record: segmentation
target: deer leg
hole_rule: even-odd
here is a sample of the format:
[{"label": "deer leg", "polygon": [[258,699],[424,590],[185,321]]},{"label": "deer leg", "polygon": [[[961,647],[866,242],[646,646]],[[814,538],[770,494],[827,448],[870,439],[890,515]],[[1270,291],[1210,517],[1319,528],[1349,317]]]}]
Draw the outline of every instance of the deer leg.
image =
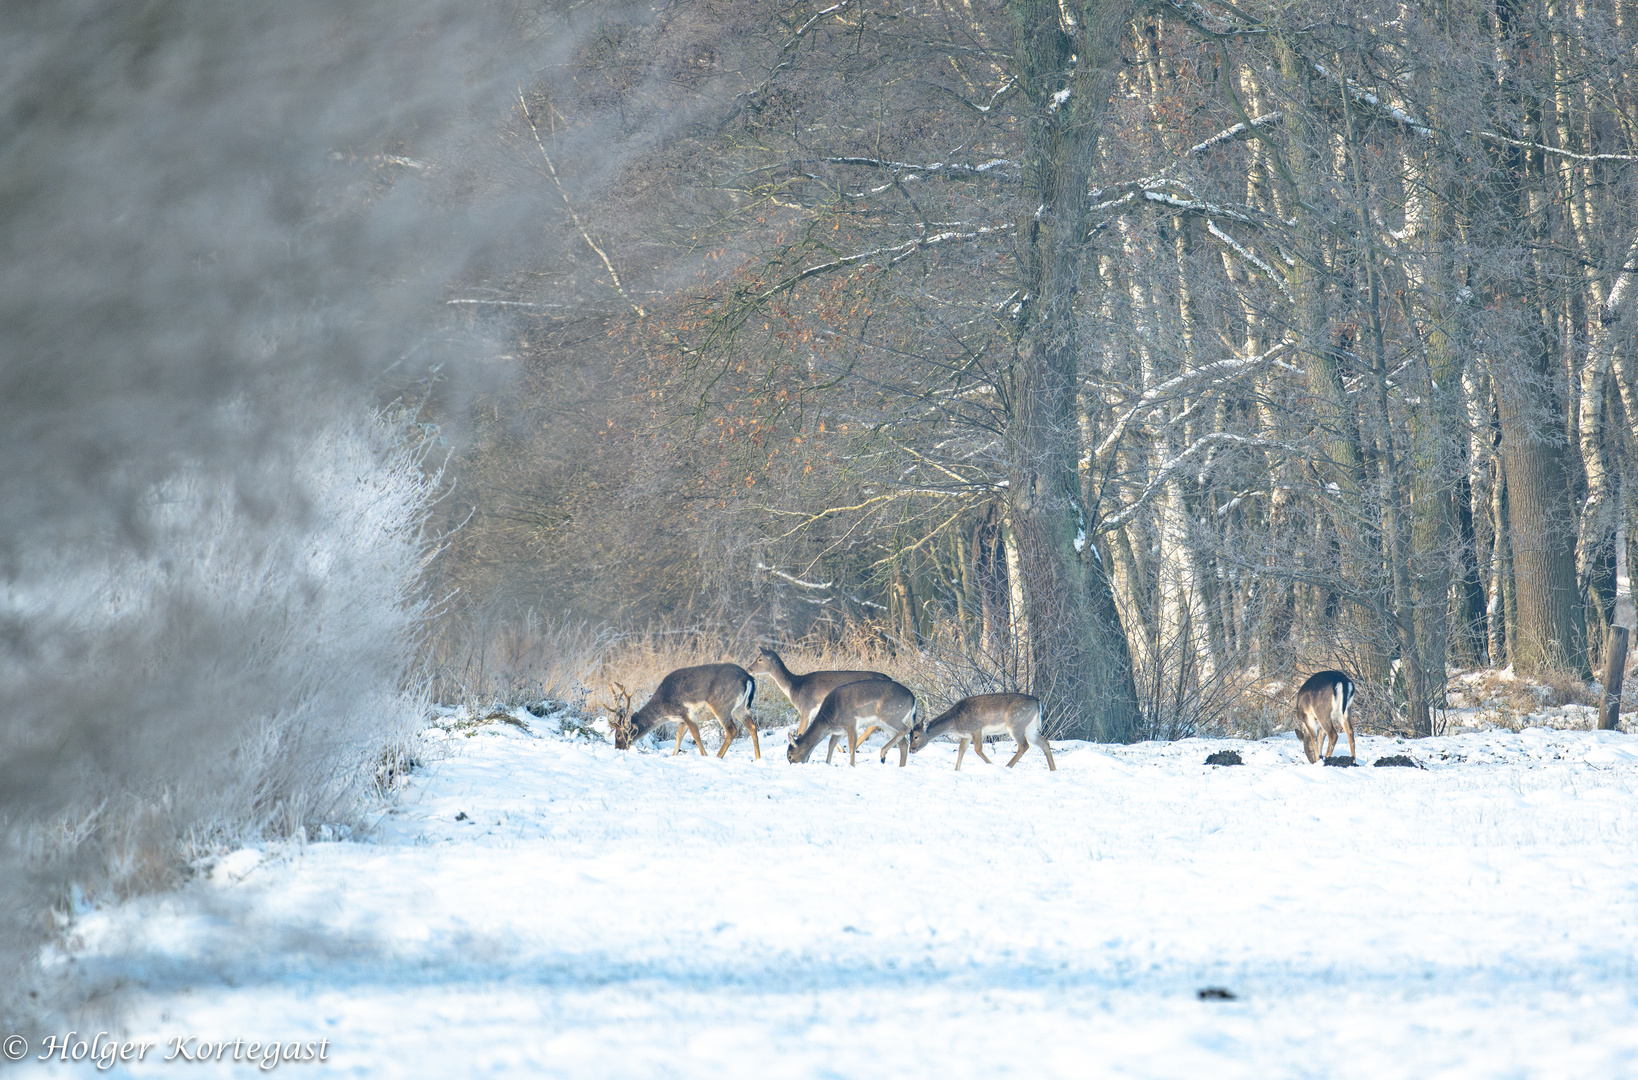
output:
[{"label": "deer leg", "polygon": [[1017,748],[1015,753],[1009,761],[1006,767],[1011,768],[1017,763],[1028,749],[1030,745],[1026,737],[1020,735],[1017,739]]},{"label": "deer leg", "polygon": [[909,731],[907,730],[901,737],[899,744],[900,764],[900,768],[906,767],[909,754]]},{"label": "deer leg", "polygon": [[746,712],[745,723],[749,728],[753,743],[753,747],[756,760],[760,760],[760,746],[757,725],[753,717],[748,710]]},{"label": "deer leg", "polygon": [[1049,771],[1056,771],[1056,767],[1052,752],[1048,739],[1043,735],[1039,736],[1040,744],[1044,751],[1049,764]]},{"label": "deer leg", "polygon": [[1334,731],[1326,731],[1323,738],[1324,748],[1321,754],[1321,759],[1328,758],[1333,755],[1338,738],[1338,734]]},{"label": "deer leg", "polygon": [[1311,731],[1308,725],[1300,717],[1297,732],[1303,744],[1305,755],[1312,764],[1318,761],[1317,752],[1317,735]]},{"label": "deer leg", "polygon": [[850,767],[856,767],[856,749],[858,744],[861,740],[858,738],[856,725],[849,724],[845,730],[849,737],[849,747]]},{"label": "deer leg", "polygon": [[724,733],[723,741],[716,756],[720,759],[724,757],[732,743],[738,735],[738,729],[731,719],[727,721],[716,711],[715,707],[708,703],[708,707],[712,715],[721,727]]},{"label": "deer leg", "polygon": [[958,756],[954,770],[959,771],[970,740],[968,736],[961,736],[959,743]]},{"label": "deer leg", "polygon": [[858,744],[863,745],[881,726],[872,722],[858,738]]},{"label": "deer leg", "polygon": [[830,738],[826,761],[827,766],[831,763],[835,751],[841,738],[840,733],[833,733]]},{"label": "deer leg", "polygon": [[676,726],[676,735],[673,756],[681,753],[681,742],[686,729],[686,721],[679,720]]},{"label": "deer leg", "polygon": [[689,731],[691,734],[702,757],[707,756],[707,752],[704,746],[700,730],[692,718],[687,718],[685,722]]},{"label": "deer leg", "polygon": [[972,737],[972,742],[975,753],[987,764],[993,764],[993,760],[988,758],[984,751],[984,737],[982,733],[975,733]]},{"label": "deer leg", "polygon": [[1350,725],[1346,730],[1348,738],[1350,754],[1350,758],[1357,761],[1357,756],[1355,746],[1355,737]]}]

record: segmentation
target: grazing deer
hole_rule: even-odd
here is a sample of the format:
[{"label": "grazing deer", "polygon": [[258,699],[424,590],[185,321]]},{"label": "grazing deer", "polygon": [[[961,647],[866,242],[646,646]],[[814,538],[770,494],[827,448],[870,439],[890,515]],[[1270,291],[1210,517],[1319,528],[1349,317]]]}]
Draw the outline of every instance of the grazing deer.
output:
[{"label": "grazing deer", "polygon": [[803,735],[828,694],[837,687],[861,680],[890,679],[886,674],[870,671],[817,671],[802,675],[792,673],[776,652],[765,647],[759,647],[759,655],[746,669],[753,675],[768,674],[788,698],[798,715],[797,735]]},{"label": "grazing deer", "polygon": [[792,737],[786,756],[792,764],[806,762],[821,739],[827,734],[831,736],[825,764],[830,763],[840,738],[845,733],[849,743],[849,765],[856,764],[856,749],[861,741],[857,728],[861,722],[868,724],[867,735],[877,727],[885,727],[894,733],[881,750],[881,761],[885,762],[887,750],[896,743],[900,746],[901,768],[909,760],[906,746],[917,717],[917,703],[912,691],[891,679],[874,678],[848,683],[833,690],[826,696],[803,734]]},{"label": "grazing deer", "polygon": [[730,662],[675,669],[663,679],[648,702],[633,714],[630,708],[632,695],[617,683],[611,687],[623,698],[623,706],[606,706],[614,715],[615,747],[623,749],[661,723],[673,720],[677,722],[675,754],[680,752],[684,729],[691,733],[702,756],[706,753],[697,720],[713,718],[724,730],[724,740],[716,756],[723,757],[739,733],[739,726],[747,727],[751,735],[756,758],[760,759],[759,737],[750,709],[755,694],[756,680],[744,669]]},{"label": "grazing deer", "polygon": [[[1356,758],[1354,733],[1348,715],[1355,688],[1350,678],[1340,671],[1328,670],[1312,674],[1301,687],[1296,698],[1297,723],[1296,730],[1302,740],[1308,760],[1313,764],[1332,754],[1342,732],[1347,734],[1350,758]],[[1322,739],[1327,741],[1322,753]]]},{"label": "grazing deer", "polygon": [[1051,747],[1041,728],[1042,710],[1040,701],[1032,696],[1014,693],[1001,693],[974,696],[963,699],[932,721],[918,726],[911,732],[910,749],[919,753],[932,739],[945,734],[958,735],[960,740],[956,765],[958,772],[969,742],[982,761],[993,763],[984,753],[983,742],[986,736],[1006,732],[1014,738],[1018,748],[1006,767],[1012,768],[1032,744],[1039,744],[1047,759],[1050,771],[1057,769]]}]

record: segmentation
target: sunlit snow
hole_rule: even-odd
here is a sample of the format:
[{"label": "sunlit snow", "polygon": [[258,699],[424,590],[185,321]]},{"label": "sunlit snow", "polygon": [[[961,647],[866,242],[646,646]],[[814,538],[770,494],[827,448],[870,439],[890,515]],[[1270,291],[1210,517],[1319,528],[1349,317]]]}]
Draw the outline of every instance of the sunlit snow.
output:
[{"label": "sunlit snow", "polygon": [[[302,1075],[629,1077],[1618,1077],[1638,1074],[1638,736],[1538,729],[1408,741],[1363,737],[1361,759],[1408,753],[1426,769],[1308,766],[1294,737],[1112,746],[1056,744],[1057,773],[1033,750],[1012,771],[973,760],[954,773],[955,743],[936,743],[901,769],[861,752],[859,767],[786,764],[779,732],[768,732],[761,763],[742,739],[724,761],[563,738],[551,720],[529,718],[534,734],[496,723],[470,738],[433,733],[446,754],[415,775],[368,839],[226,855],[182,891],[91,911],[77,922],[72,964],[109,988],[122,1035],[158,1043],[145,1062],[116,1066],[108,1075],[177,1076],[168,1039],[328,1041],[328,1063],[279,1064]],[[1205,767],[1207,754],[1237,748],[1244,767]],[[56,1075],[86,1068],[35,1062],[17,1075]],[[231,1065],[190,1063],[185,1075],[220,1075]],[[1205,988],[1225,989],[1233,1000],[1201,1000]]]}]

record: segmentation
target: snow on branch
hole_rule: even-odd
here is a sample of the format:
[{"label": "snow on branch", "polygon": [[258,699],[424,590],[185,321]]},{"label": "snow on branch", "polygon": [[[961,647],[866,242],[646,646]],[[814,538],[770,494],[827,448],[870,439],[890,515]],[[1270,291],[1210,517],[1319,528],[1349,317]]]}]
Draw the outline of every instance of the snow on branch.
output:
[{"label": "snow on branch", "polygon": [[1605,323],[1614,322],[1619,318],[1620,307],[1631,284],[1634,272],[1633,262],[1638,255],[1638,236],[1635,236],[1621,261],[1618,274],[1607,297],[1602,318]]},{"label": "snow on branch", "polygon": [[979,175],[1001,166],[1016,166],[1017,162],[1010,159],[996,158],[976,166],[954,163],[917,164],[866,157],[848,156],[832,156],[821,159],[828,163],[870,167],[918,174]]},{"label": "snow on branch", "polygon": [[[1105,210],[1133,201],[1141,191],[1146,199],[1182,206],[1174,197],[1164,197],[1157,194],[1160,187],[1171,184],[1193,194],[1185,182],[1170,175],[1187,159],[1213,148],[1252,136],[1258,128],[1276,123],[1283,118],[1283,112],[1276,111],[1234,125],[1189,148],[1175,161],[1157,173],[1141,179],[1089,190],[1090,198],[1097,200],[1118,191],[1122,194],[1093,206],[1093,210]],[[1183,207],[1192,210],[1216,209],[1219,213],[1249,222],[1250,218],[1236,211],[1225,211],[1210,204],[1196,200],[1196,204]]]},{"label": "snow on branch", "polygon": [[1598,161],[1633,162],[1638,161],[1638,155],[1608,154],[1584,154],[1531,141],[1519,139],[1495,132],[1482,131],[1478,134],[1484,138],[1523,148],[1539,150],[1546,153],[1580,161]]},{"label": "snow on branch", "polygon": [[1186,199],[1155,190],[1144,190],[1142,194],[1144,199],[1178,209],[1224,217],[1248,224],[1254,223],[1251,217],[1239,211],[1221,205],[1194,199]]},{"label": "snow on branch", "polygon": [[546,167],[547,173],[556,188],[575,227],[580,233],[585,242],[601,260],[610,277],[615,288],[627,302],[639,318],[646,318],[646,312],[629,293],[605,250],[595,241],[586,225],[576,211],[548,153],[520,86],[518,97],[523,116],[528,124]]},{"label": "snow on branch", "polygon": [[894,265],[922,249],[953,241],[978,239],[987,236],[1011,232],[1014,227],[1010,224],[980,227],[968,232],[949,231],[915,239],[900,245],[882,247],[838,258],[828,262],[809,267],[779,282],[753,297],[753,302],[761,302],[790,289],[805,279],[849,266],[868,262],[879,257],[884,257],[886,265]]},{"label": "snow on branch", "polygon": [[781,48],[782,53],[790,48],[817,22],[824,17],[844,10],[850,7],[852,0],[841,0],[841,1],[816,13],[799,28],[795,32],[792,36]]},{"label": "snow on branch", "polygon": [[1107,533],[1122,526],[1152,501],[1155,495],[1181,466],[1203,450],[1223,444],[1231,444],[1257,448],[1274,448],[1300,455],[1303,450],[1282,441],[1227,432],[1215,432],[1203,436],[1162,466],[1135,501],[1101,523],[1099,531]]},{"label": "snow on branch", "polygon": [[1227,245],[1242,258],[1257,268],[1268,277],[1288,300],[1294,300],[1283,274],[1276,272],[1275,268],[1245,247],[1218,226],[1215,221],[1207,219],[1207,229],[1210,234]]},{"label": "snow on branch", "polygon": [[1433,130],[1417,121],[1401,108],[1384,102],[1375,95],[1358,86],[1352,79],[1333,73],[1322,64],[1316,63],[1312,66],[1323,77],[1345,88],[1353,99],[1375,110],[1379,113],[1408,128],[1425,138],[1431,139],[1435,136]]},{"label": "snow on branch", "polygon": [[[1208,11],[1201,3],[1191,1],[1187,6],[1174,0],[1163,0],[1156,6],[1175,16],[1205,35],[1217,40],[1239,37],[1267,35],[1269,31],[1265,28],[1253,25],[1237,25]],[[1247,23],[1254,23],[1256,19],[1229,3],[1219,3],[1218,6],[1225,8]],[[1214,21],[1220,25],[1213,26]]]},{"label": "snow on branch", "polygon": [[1155,404],[1164,396],[1172,394],[1203,378],[1208,380],[1207,386],[1218,386],[1233,379],[1241,378],[1251,370],[1271,360],[1294,342],[1286,338],[1262,353],[1247,357],[1231,357],[1180,373],[1144,391],[1094,452],[1095,458],[1101,458],[1122,438],[1126,429],[1138,412]]},{"label": "snow on branch", "polygon": [[1225,143],[1232,142],[1251,136],[1256,128],[1279,122],[1283,117],[1283,112],[1275,111],[1252,119],[1249,123],[1238,123],[1189,148],[1183,156],[1194,156],[1214,147]]},{"label": "snow on branch", "polygon": [[760,570],[766,572],[801,587],[810,589],[827,590],[834,586],[834,581],[823,583],[815,583],[802,580],[788,573],[759,562],[755,566]]}]

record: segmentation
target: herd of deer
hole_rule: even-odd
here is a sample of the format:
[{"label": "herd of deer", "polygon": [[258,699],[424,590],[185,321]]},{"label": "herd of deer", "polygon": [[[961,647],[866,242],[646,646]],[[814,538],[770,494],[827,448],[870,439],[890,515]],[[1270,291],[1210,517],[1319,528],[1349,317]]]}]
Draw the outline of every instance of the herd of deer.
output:
[{"label": "herd of deer", "polygon": [[[1057,766],[1043,729],[1040,699],[1016,692],[968,696],[931,721],[919,721],[915,693],[881,672],[857,670],[815,671],[801,676],[790,671],[776,652],[764,647],[748,669],[728,662],[675,669],[663,679],[647,704],[633,712],[632,694],[617,682],[609,687],[619,703],[603,702],[611,715],[616,747],[624,749],[662,723],[676,722],[675,754],[680,752],[685,731],[691,734],[702,757],[706,753],[698,721],[715,720],[725,732],[717,757],[723,757],[743,727],[749,729],[756,758],[761,758],[758,730],[750,712],[758,674],[768,674],[794,707],[799,722],[786,753],[790,763],[806,763],[820,740],[829,735],[826,763],[831,762],[841,737],[847,736],[850,766],[856,763],[856,748],[880,728],[890,733],[879,758],[884,764],[889,749],[898,746],[900,767],[935,738],[950,734],[960,739],[955,769],[959,771],[969,744],[985,763],[984,740],[989,735],[1010,734],[1018,748],[1006,765],[1012,768],[1032,745],[1040,745],[1053,772]],[[1348,735],[1350,758],[1354,755],[1354,734],[1347,714],[1355,690],[1352,681],[1342,672],[1324,671],[1311,676],[1299,690],[1297,730],[1311,763],[1331,754],[1342,732]]]}]

